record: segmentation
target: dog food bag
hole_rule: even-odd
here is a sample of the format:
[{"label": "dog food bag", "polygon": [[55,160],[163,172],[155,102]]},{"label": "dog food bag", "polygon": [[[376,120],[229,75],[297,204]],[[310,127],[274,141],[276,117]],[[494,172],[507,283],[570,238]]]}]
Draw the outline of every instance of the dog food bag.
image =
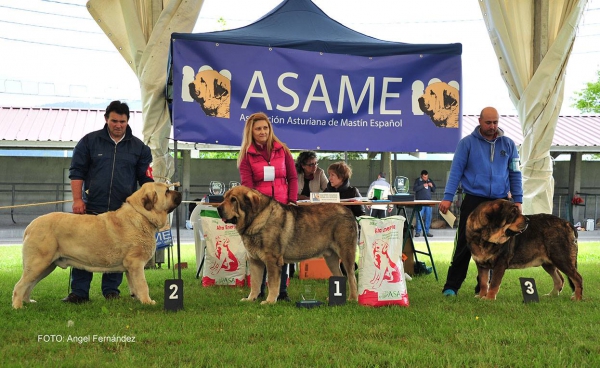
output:
[{"label": "dog food bag", "polygon": [[361,229],[359,248],[360,257],[359,261],[358,298],[358,304],[377,307],[392,305],[409,306],[408,296],[402,258],[403,227],[406,219],[402,216],[393,216],[381,219],[368,216],[360,216],[359,221]]},{"label": "dog food bag", "polygon": [[203,216],[201,219],[202,228],[206,245],[202,282],[203,286],[223,285],[240,286],[245,286],[247,270],[246,252],[241,239],[233,224],[226,224],[220,218],[216,218]]}]

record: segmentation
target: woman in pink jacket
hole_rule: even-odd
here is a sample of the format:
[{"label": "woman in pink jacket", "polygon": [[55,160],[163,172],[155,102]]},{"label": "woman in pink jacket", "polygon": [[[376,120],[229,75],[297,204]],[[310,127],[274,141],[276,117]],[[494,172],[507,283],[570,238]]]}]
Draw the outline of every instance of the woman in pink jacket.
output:
[{"label": "woman in pink jacket", "polygon": [[[241,147],[237,162],[240,173],[241,185],[253,188],[283,204],[296,203],[298,192],[297,174],[294,160],[288,147],[278,139],[273,132],[272,125],[266,114],[261,112],[250,115],[247,119],[244,130]],[[280,290],[278,300],[290,301],[287,292],[288,266],[286,263],[282,268]],[[265,271],[259,297],[264,297],[264,290],[266,275]]]}]

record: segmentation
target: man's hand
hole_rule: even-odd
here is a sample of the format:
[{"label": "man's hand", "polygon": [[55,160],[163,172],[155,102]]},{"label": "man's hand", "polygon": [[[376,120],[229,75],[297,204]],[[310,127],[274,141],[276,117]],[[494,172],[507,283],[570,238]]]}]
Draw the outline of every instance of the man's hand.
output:
[{"label": "man's hand", "polygon": [[74,214],[85,214],[86,212],[86,207],[85,202],[81,199],[76,199],[73,202],[73,204],[72,209]]},{"label": "man's hand", "polygon": [[446,214],[450,207],[452,203],[451,201],[446,200],[442,200],[440,204],[439,205],[439,210],[444,214]]}]

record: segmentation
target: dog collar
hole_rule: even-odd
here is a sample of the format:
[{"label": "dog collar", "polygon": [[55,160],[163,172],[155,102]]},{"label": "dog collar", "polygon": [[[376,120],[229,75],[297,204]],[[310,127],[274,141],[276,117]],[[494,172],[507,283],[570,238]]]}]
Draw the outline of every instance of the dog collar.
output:
[{"label": "dog collar", "polygon": [[529,221],[529,219],[525,216],[524,216],[527,220],[527,221],[524,228],[517,233],[520,234],[521,234],[528,229]]}]

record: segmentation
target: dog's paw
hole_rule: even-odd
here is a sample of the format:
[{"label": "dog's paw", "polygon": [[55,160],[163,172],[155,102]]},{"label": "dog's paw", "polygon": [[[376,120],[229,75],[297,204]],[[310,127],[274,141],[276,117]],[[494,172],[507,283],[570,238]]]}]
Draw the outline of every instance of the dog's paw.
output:
[{"label": "dog's paw", "polygon": [[252,302],[256,300],[257,299],[252,299],[248,297],[244,297],[246,298],[243,298],[239,301],[244,302]]},{"label": "dog's paw", "polygon": [[261,305],[274,304],[276,304],[276,300],[271,301],[267,300],[265,300],[261,302]]}]

